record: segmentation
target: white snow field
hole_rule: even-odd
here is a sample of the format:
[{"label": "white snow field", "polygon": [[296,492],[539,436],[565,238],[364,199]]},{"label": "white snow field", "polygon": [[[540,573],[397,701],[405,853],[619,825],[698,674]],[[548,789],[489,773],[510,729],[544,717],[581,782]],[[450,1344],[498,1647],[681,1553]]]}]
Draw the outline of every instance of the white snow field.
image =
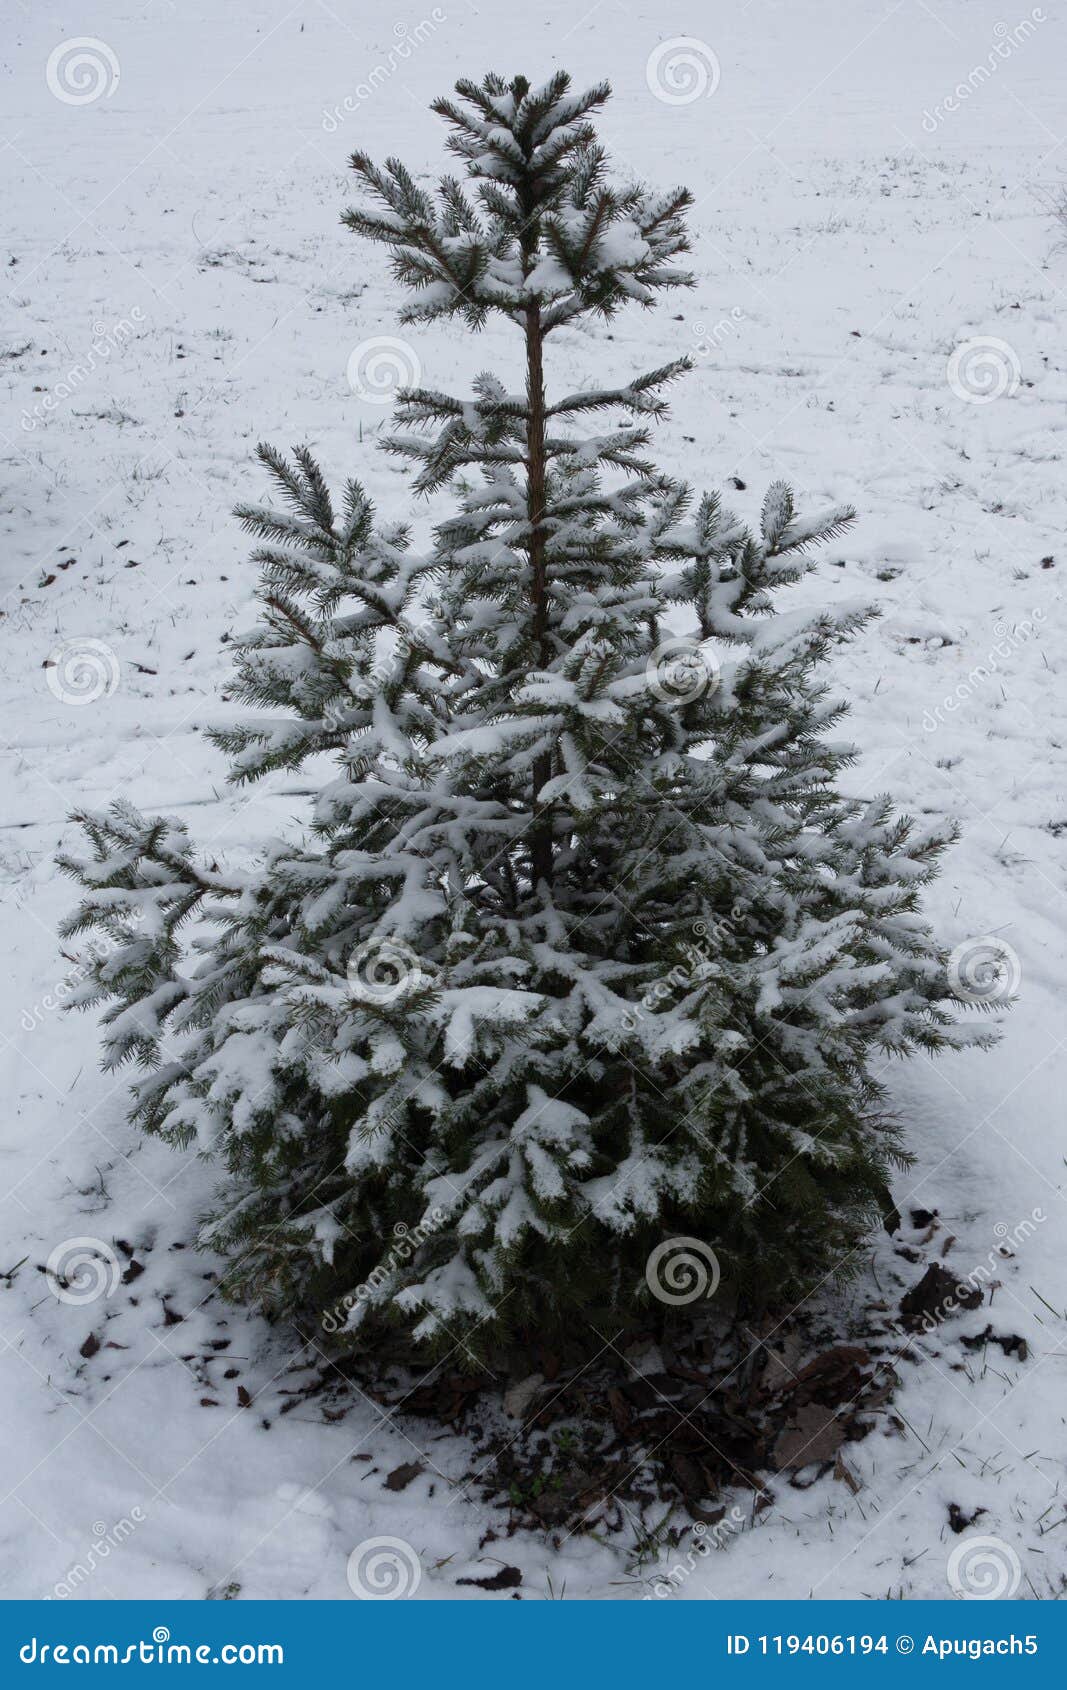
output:
[{"label": "white snow field", "polygon": [[[673,1566],[668,1599],[869,1597],[1053,1599],[1067,1590],[1064,931],[1067,914],[1067,653],[1064,630],[1067,253],[1054,209],[1067,173],[1063,11],[1014,0],[599,0],[456,0],[404,13],[363,0],[110,0],[66,8],[1,0],[6,299],[2,339],[2,668],[3,1116],[0,1122],[0,1586],[7,1597],[352,1598],[347,1560],[368,1539],[398,1538],[419,1561],[418,1599],[509,1599],[457,1581],[519,1566],[522,1598],[638,1600]],[[213,1177],[197,1158],[137,1140],[125,1123],[125,1077],[100,1073],[94,1017],[63,1014],[79,963],[55,932],[75,893],[52,859],[76,838],[67,813],[119,796],[176,815],[232,862],[306,817],[307,781],[287,779],[234,795],[200,726],[225,718],[230,634],[251,622],[254,577],[231,505],[265,494],[254,443],[311,443],[334,481],[358,473],[387,519],[410,514],[425,535],[439,506],[413,505],[400,468],[375,449],[398,378],[462,392],[480,368],[517,375],[518,346],[503,331],[399,330],[386,262],[340,227],[354,146],[438,174],[444,132],[427,104],[461,75],[549,73],[615,84],[602,129],[620,171],[693,188],[696,291],[550,346],[549,384],[614,383],[688,350],[697,360],[656,440],[664,469],[717,487],[751,519],[770,479],[787,477],[803,510],[852,501],[861,522],[822,559],[805,592],[875,599],[884,615],[834,662],[863,754],[848,783],[962,827],[928,907],[978,991],[1018,993],[997,1050],[892,1068],[891,1084],[917,1163],[895,1188],[906,1231],[874,1240],[854,1286],[825,1303],[841,1335],[861,1335],[953,1240],[946,1265],[982,1285],[983,1304],[914,1339],[892,1412],[846,1455],[854,1486],[828,1474],[803,1491],[774,1475],[772,1505],[753,1517],[751,1495],[713,1553],[638,1553],[638,1536],[481,1539],[496,1520],[468,1485],[465,1439],[388,1413],[366,1396],[332,1421],[309,1399],[282,1414],[296,1356],[285,1333],[214,1300],[211,1261],[188,1247]],[[44,1265],[86,1238],[93,1261],[62,1299]],[[425,1469],[397,1494],[382,1479],[414,1459]],[[1017,1345],[962,1346],[987,1327]],[[915,1210],[939,1211],[925,1242]],[[365,341],[397,341],[369,362]],[[974,1523],[955,1535],[949,1505]]]}]

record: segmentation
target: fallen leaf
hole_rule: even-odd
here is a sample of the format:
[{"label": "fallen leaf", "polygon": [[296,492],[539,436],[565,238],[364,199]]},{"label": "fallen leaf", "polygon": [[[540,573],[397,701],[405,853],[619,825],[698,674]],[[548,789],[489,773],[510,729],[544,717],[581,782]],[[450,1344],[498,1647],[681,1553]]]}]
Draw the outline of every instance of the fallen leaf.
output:
[{"label": "fallen leaf", "polygon": [[522,1575],[518,1568],[506,1565],[493,1575],[482,1578],[467,1577],[456,1579],[457,1585],[472,1586],[492,1591],[514,1588],[522,1584]]},{"label": "fallen leaf", "polygon": [[845,1483],[852,1495],[857,1495],[862,1488],[862,1483],[849,1467],[839,1452],[835,1464],[833,1476],[835,1480]]},{"label": "fallen leaf", "polygon": [[823,1404],[806,1404],[797,1410],[793,1423],[782,1431],[774,1447],[774,1463],[777,1470],[797,1469],[812,1463],[819,1463],[833,1459],[845,1438],[845,1427],[832,1410]]},{"label": "fallen leaf", "polygon": [[970,1310],[978,1308],[984,1299],[981,1288],[962,1282],[940,1265],[936,1263],[929,1266],[922,1278],[901,1298],[900,1309],[905,1327],[914,1328],[939,1322],[963,1309]]},{"label": "fallen leaf", "polygon": [[423,1462],[409,1462],[399,1466],[388,1475],[384,1482],[384,1488],[390,1491],[397,1492],[404,1490],[423,1470]]},{"label": "fallen leaf", "polygon": [[961,1534],[976,1522],[978,1518],[987,1512],[983,1507],[977,1507],[969,1514],[965,1513],[955,1502],[949,1504],[948,1511],[948,1519],[950,1527],[954,1534]]},{"label": "fallen leaf", "polygon": [[538,1372],[530,1375],[510,1387],[503,1396],[503,1410],[509,1417],[522,1420],[544,1382],[544,1375]]}]

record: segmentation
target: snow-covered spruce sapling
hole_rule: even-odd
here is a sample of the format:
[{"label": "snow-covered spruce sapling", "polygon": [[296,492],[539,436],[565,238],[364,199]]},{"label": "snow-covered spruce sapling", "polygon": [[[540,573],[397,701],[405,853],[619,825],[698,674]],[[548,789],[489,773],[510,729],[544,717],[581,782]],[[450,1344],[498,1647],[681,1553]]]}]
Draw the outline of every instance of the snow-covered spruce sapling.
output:
[{"label": "snow-covered spruce sapling", "polygon": [[494,313],[516,329],[526,364],[520,391],[485,373],[467,399],[419,388],[402,394],[390,450],[411,461],[417,493],[456,492],[425,553],[412,549],[407,528],[382,526],[354,481],[336,509],[313,457],[259,449],[280,502],[238,512],[257,542],[262,620],[237,649],[237,695],[262,712],[214,734],[240,784],[329,753],[337,771],[316,799],[308,843],[275,843],[250,873],[209,867],[177,820],[145,819],[125,803],[83,818],[94,853],[63,862],[87,892],[66,933],[102,927],[110,941],[80,1001],[104,1001],[106,1063],[137,1063],[132,1119],[180,1146],[199,1145],[229,1176],[202,1238],[229,1255],[228,1288],[297,1323],[340,1325],[353,1345],[398,1328],[430,1349],[486,1354],[501,1342],[562,1331],[596,1349],[621,1323],[659,1311],[645,1274],[650,1252],[677,1234],[704,1240],[747,1307],[787,1300],[842,1266],[887,1205],[887,1171],[903,1154],[878,1076],[888,1057],[981,1041],[954,1019],[944,957],[917,908],[949,833],[840,796],[836,781],[854,751],[832,736],[843,711],[818,678],[823,659],[866,620],[865,608],[779,609],[779,595],[810,571],[809,551],[853,520],[845,507],[802,521],[784,484],[770,488],[756,533],[652,467],[647,432],[685,358],[600,391],[546,392],[545,352],[556,333],[688,284],[685,192],[612,186],[591,121],[609,89],[574,94],[562,73],[540,88],[491,76],[436,104],[467,174],[426,191],[399,162],[351,161],[367,197],[345,222],[390,251],[410,324],[452,315],[475,331]]}]

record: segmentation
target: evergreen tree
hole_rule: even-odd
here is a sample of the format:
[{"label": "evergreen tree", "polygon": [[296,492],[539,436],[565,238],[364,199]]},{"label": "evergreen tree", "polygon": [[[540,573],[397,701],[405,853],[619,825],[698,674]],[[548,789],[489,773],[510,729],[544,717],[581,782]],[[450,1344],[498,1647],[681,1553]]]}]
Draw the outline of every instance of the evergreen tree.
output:
[{"label": "evergreen tree", "polygon": [[341,1328],[353,1344],[399,1326],[422,1345],[481,1353],[516,1333],[584,1332],[656,1309],[645,1271],[651,1251],[679,1234],[705,1241],[748,1304],[797,1296],[840,1265],[888,1206],[887,1170],[904,1155],[875,1070],[884,1057],[983,1041],[955,1021],[944,957],[917,908],[949,833],[839,795],[836,780],[855,752],[832,736],[843,710],[818,677],[824,658],[867,619],[864,608],[779,609],[779,594],[814,568],[808,553],[854,519],[847,507],[804,521],[784,484],[771,487],[754,534],[709,495],[697,499],[647,460],[648,430],[685,358],[603,390],[548,397],[544,347],[556,330],[687,285],[686,191],[612,186],[591,120],[610,90],[574,94],[562,73],[540,88],[491,76],[436,103],[467,176],[425,191],[398,161],[351,160],[367,198],[344,219],[356,233],[389,248],[410,323],[458,315],[475,331],[495,312],[523,336],[525,391],[483,374],[468,399],[419,388],[402,393],[390,450],[411,461],[417,493],[453,488],[457,503],[420,554],[405,527],[383,527],[355,481],[336,508],[313,457],[259,448],[280,502],[239,508],[261,572],[261,623],[237,650],[237,694],[262,713],[213,735],[242,783],[331,754],[337,775],[318,797],[308,844],[278,843],[245,875],[206,865],[177,820],[144,818],[124,803],[82,818],[94,853],[63,864],[87,890],[67,934],[97,926],[110,939],[81,1000],[104,1001],[106,1063],[138,1063],[132,1119],[178,1145],[196,1144],[230,1176],[202,1237],[230,1255],[229,1289],[282,1316]]}]

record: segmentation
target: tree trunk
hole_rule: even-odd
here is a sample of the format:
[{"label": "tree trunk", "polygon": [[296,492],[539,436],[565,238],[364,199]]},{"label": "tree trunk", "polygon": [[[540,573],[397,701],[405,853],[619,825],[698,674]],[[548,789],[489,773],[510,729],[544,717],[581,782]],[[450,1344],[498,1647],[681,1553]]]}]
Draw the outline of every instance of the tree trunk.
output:
[{"label": "tree trunk", "polygon": [[[527,392],[528,410],[527,439],[527,512],[531,530],[529,548],[534,635],[537,646],[537,661],[546,668],[551,657],[548,641],[548,607],[544,523],[546,499],[545,402],[543,367],[543,334],[539,304],[531,304],[526,307]],[[551,886],[553,874],[552,818],[550,810],[539,807],[538,794],[552,773],[552,757],[549,751],[535,758],[533,769],[533,822],[531,830],[531,871],[534,884],[542,881]]]}]

